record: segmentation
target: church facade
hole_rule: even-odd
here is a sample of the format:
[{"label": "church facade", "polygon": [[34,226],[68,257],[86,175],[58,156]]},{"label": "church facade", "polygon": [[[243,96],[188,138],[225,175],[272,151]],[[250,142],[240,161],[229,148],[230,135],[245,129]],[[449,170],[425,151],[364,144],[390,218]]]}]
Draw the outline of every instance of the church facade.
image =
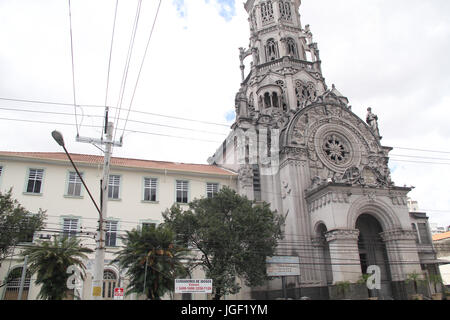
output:
[{"label": "church facade", "polygon": [[[351,289],[347,294],[347,298],[363,298],[375,294],[359,284],[370,266],[378,266],[380,273],[382,287],[374,293],[381,298],[407,299],[413,289],[407,279],[413,274],[437,273],[435,253],[431,245],[417,242],[416,217],[408,211],[407,198],[411,188],[397,186],[390,180],[389,155],[393,148],[383,145],[378,126],[378,118],[369,107],[366,119],[362,119],[353,112],[348,99],[333,86],[329,88],[322,73],[320,53],[309,26],[303,27],[299,17],[301,0],[249,0],[243,5],[249,14],[250,34],[250,47],[240,49],[242,82],[236,97],[236,120],[228,137],[208,162],[239,172],[238,192],[256,201],[264,201],[286,217],[285,237],[280,243],[277,255],[299,257],[300,276],[287,277],[285,284],[291,298],[306,296],[316,299],[338,298],[340,285],[347,284]],[[281,280],[275,279],[262,288],[245,288],[242,298],[272,299],[280,297]],[[244,61],[247,57],[252,59],[249,75],[245,76]]]}]

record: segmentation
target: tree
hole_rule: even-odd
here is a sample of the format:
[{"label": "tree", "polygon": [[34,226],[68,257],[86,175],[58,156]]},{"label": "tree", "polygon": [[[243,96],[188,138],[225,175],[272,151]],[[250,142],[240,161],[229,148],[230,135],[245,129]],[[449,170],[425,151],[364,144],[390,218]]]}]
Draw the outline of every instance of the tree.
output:
[{"label": "tree", "polygon": [[125,248],[118,252],[116,259],[113,261],[119,262],[120,267],[127,270],[126,274],[130,277],[130,283],[126,294],[136,293],[140,294],[144,293],[148,299],[155,300],[160,300],[165,294],[174,290],[174,283],[176,278],[185,276],[189,273],[182,261],[187,258],[188,251],[184,248],[176,244],[174,232],[163,226],[150,225],[140,230],[127,231],[124,238]]},{"label": "tree", "polygon": [[195,200],[190,203],[188,210],[182,211],[179,206],[175,206],[163,213],[165,224],[174,230],[185,243],[202,254],[196,266],[201,266],[206,273],[206,277],[212,279],[215,292],[214,299],[218,300],[226,294],[237,294],[241,289],[237,282],[237,277],[243,279],[246,285],[251,287],[261,285],[268,279],[266,268],[266,257],[274,255],[278,240],[282,238],[282,227],[284,223],[284,218],[271,210],[267,203],[257,204],[238,194],[226,186],[213,197]]},{"label": "tree", "polygon": [[12,189],[5,193],[0,193],[0,261],[2,261],[8,254],[11,248],[16,244],[22,242],[31,242],[32,239],[35,232],[41,230],[44,226],[45,217],[45,212],[41,210],[36,214],[30,214],[25,208],[21,206],[17,200],[12,198]]},{"label": "tree", "polygon": [[67,285],[67,281],[70,275],[66,270],[71,266],[75,266],[79,268],[82,279],[84,279],[86,267],[82,261],[88,258],[86,254],[93,252],[93,250],[81,246],[80,240],[73,237],[55,237],[53,241],[48,241],[40,242],[22,252],[23,257],[28,256],[28,269],[32,275],[37,274],[36,283],[42,285],[38,298],[46,300],[61,300],[65,298],[68,290]]}]

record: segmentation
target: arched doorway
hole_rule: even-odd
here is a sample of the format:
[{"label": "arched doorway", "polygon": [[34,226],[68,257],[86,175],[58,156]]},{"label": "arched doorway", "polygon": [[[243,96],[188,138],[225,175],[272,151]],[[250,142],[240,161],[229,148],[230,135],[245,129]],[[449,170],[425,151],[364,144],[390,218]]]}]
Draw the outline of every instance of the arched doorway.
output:
[{"label": "arched doorway", "polygon": [[385,245],[380,235],[383,231],[382,226],[376,218],[369,214],[361,214],[356,221],[356,227],[360,232],[358,242],[359,255],[360,257],[361,270],[363,274],[367,274],[367,268],[372,265],[380,266],[381,274],[381,289],[370,293],[371,296],[377,296],[383,298],[388,298],[392,297],[391,278],[388,257]]},{"label": "arched doorway", "polygon": [[[6,282],[7,282],[3,300],[18,300],[18,295],[20,290],[20,286],[23,267],[16,267],[9,272]],[[22,296],[21,300],[28,300],[28,294],[30,286],[30,282],[31,276],[27,270],[24,284]]]},{"label": "arched doorway", "polygon": [[321,270],[322,279],[324,279],[327,285],[332,285],[333,281],[333,277],[331,260],[330,251],[329,245],[326,239],[325,235],[328,231],[325,225],[322,223],[317,226],[316,231],[316,235],[319,240],[320,244],[319,260],[320,267],[319,265],[319,270]]},{"label": "arched doorway", "polygon": [[107,269],[108,270],[104,270],[103,285],[103,299],[106,300],[113,300],[114,298],[114,289],[116,288],[117,284],[117,277],[115,272]]}]

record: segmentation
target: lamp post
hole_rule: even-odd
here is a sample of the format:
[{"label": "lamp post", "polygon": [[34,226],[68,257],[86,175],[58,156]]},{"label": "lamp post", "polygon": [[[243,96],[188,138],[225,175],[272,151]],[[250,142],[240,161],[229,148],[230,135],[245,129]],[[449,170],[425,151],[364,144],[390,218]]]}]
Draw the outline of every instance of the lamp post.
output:
[{"label": "lamp post", "polygon": [[[57,143],[63,148],[65,152],[76,172],[82,183],[89,195],[99,214],[99,229],[98,233],[99,237],[99,241],[97,242],[95,260],[94,282],[93,285],[93,296],[97,301],[102,299],[101,289],[102,291],[101,283],[103,279],[104,258],[105,254],[104,237],[104,227],[103,229],[104,213],[105,207],[102,200],[101,208],[99,208],[90,191],[85,183],[83,178],[73,161],[65,146],[64,140],[62,134],[56,130],[52,132],[52,136]],[[102,185],[103,188],[103,182]]]},{"label": "lamp post", "polygon": [[52,132],[52,136],[54,139],[64,150],[71,163],[82,183],[89,195],[98,212],[100,216],[100,220],[102,218],[102,214],[101,210],[94,199],[90,191],[86,185],[82,176],[73,161],[65,146],[64,140],[62,134],[56,130]]}]

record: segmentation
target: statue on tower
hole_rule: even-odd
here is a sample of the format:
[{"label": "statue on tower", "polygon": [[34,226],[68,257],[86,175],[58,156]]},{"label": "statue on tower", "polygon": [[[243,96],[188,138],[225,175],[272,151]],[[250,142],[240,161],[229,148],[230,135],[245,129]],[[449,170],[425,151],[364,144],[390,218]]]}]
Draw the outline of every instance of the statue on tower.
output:
[{"label": "statue on tower", "polygon": [[381,139],[381,138],[378,125],[378,116],[372,113],[372,108],[369,107],[367,110],[368,112],[366,119],[367,124],[368,124],[371,129],[371,130],[377,137]]}]

